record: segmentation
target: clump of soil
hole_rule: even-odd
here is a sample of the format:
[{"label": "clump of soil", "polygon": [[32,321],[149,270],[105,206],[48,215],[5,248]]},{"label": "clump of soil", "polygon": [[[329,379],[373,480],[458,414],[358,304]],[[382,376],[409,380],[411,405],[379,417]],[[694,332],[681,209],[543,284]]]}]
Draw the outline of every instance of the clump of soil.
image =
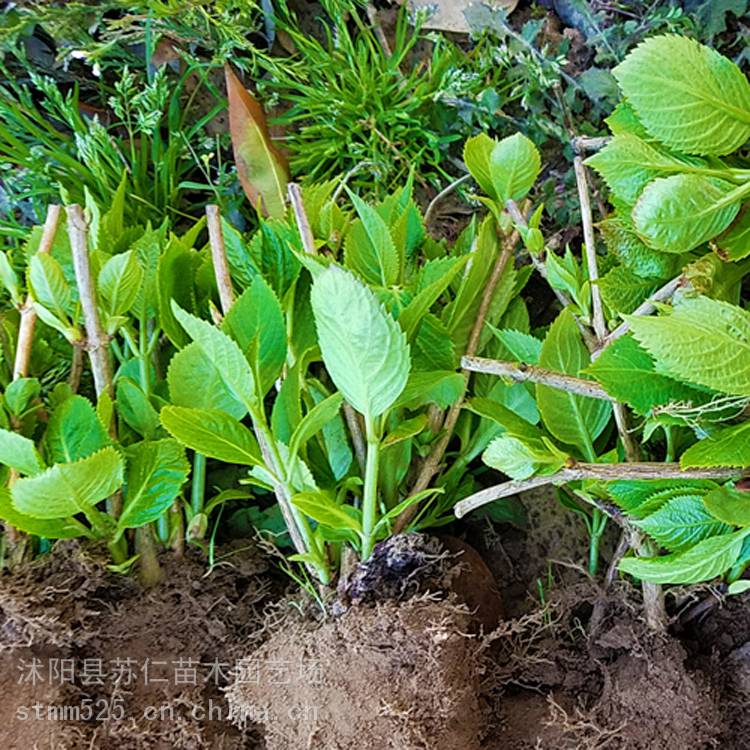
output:
[{"label": "clump of soil", "polygon": [[[355,747],[364,750],[479,750],[483,723],[479,702],[479,677],[476,642],[466,635],[472,616],[463,608],[427,596],[403,602],[389,601],[372,606],[353,606],[343,615],[317,626],[302,622],[282,628],[244,662],[251,679],[238,679],[227,693],[237,722],[257,721],[263,726],[268,750],[300,750],[304,749],[349,750]],[[278,664],[289,665],[291,673],[278,674]]]},{"label": "clump of soil", "polygon": [[73,543],[59,543],[50,555],[0,580],[0,720],[3,747],[24,750],[34,748],[118,750],[224,748],[262,748],[259,737],[231,725],[223,688],[232,678],[238,656],[235,645],[259,635],[267,616],[264,612],[274,593],[266,561],[253,547],[229,556],[227,565],[206,576],[206,562],[197,554],[178,560],[169,554],[162,557],[166,581],[155,590],[145,591],[131,578],[108,573],[96,551]]}]

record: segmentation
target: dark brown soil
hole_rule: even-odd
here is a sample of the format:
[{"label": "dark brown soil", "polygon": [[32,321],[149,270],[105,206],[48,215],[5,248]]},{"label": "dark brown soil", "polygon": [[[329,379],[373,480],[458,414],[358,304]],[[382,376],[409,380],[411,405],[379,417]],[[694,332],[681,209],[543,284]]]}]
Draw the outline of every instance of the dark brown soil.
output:
[{"label": "dark brown soil", "polygon": [[[471,546],[456,538],[405,537],[379,549],[372,565],[356,569],[342,588],[336,616],[323,620],[297,592],[290,599],[287,583],[254,548],[232,553],[208,576],[206,561],[196,554],[179,561],[164,555],[165,584],[146,592],[130,578],[105,572],[100,554],[69,542],[58,545],[52,554],[0,581],[0,747],[12,750],[172,750],[262,750],[332,750],[357,747],[408,750],[564,750],[576,748],[735,750],[750,747],[750,612],[748,595],[725,601],[709,587],[691,595],[708,603],[692,609],[675,595],[670,599],[674,620],[668,634],[654,636],[643,623],[638,591],[622,580],[605,590],[585,574],[586,538],[582,523],[547,497],[524,498],[531,518],[527,532],[476,522],[463,528]],[[602,566],[616,536],[605,541]]]},{"label": "dark brown soil", "polygon": [[93,748],[117,750],[220,748],[226,750],[263,747],[257,734],[231,726],[223,692],[238,657],[234,645],[257,636],[267,618],[262,609],[270,602],[272,588],[266,561],[254,549],[239,551],[207,577],[205,561],[193,555],[180,561],[166,555],[163,560],[166,582],[154,591],[144,591],[127,577],[106,573],[96,555],[71,543],[58,544],[52,554],[14,575],[0,579],[0,695],[0,747],[22,750],[75,750]]}]

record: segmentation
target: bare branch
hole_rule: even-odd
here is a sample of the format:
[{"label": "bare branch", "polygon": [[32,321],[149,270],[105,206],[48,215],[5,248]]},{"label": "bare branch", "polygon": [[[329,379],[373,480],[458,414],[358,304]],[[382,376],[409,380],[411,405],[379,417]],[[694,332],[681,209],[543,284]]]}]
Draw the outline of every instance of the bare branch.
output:
[{"label": "bare branch", "polygon": [[454,513],[459,519],[477,508],[501,498],[507,497],[545,485],[590,479],[605,481],[625,480],[700,479],[710,479],[725,480],[740,477],[744,473],[742,469],[734,468],[716,468],[684,469],[677,463],[633,463],[627,462],[610,464],[578,463],[547,476],[539,476],[526,480],[513,480],[479,491],[459,502],[454,507]]},{"label": "bare branch", "polygon": [[611,402],[615,400],[600,386],[596,382],[539,367],[534,365],[482,358],[464,356],[461,361],[462,368],[469,371],[496,375],[509,378],[517,382],[532,382],[583,396]]},{"label": "bare branch", "polygon": [[221,223],[220,208],[216,205],[211,204],[206,206],[207,224],[214,272],[223,314],[226,315],[233,304],[234,296]]},{"label": "bare branch", "polygon": [[[29,294],[20,310],[20,321],[13,373],[13,380],[28,376],[35,325],[37,316],[33,308],[33,299]],[[59,223],[61,209],[60,205],[49,205],[37,254],[50,254],[53,245]]]},{"label": "bare branch", "polygon": [[580,152],[589,151],[595,152],[601,149],[611,141],[611,136],[597,137],[578,136],[572,140],[572,147],[576,153]]},{"label": "bare branch", "polygon": [[106,392],[110,397],[114,397],[111,367],[108,350],[108,338],[103,330],[96,301],[96,295],[89,262],[89,253],[87,243],[88,229],[81,206],[75,204],[67,207],[68,229],[75,273],[82,308],[87,339],[87,347],[92,369],[97,397]]}]

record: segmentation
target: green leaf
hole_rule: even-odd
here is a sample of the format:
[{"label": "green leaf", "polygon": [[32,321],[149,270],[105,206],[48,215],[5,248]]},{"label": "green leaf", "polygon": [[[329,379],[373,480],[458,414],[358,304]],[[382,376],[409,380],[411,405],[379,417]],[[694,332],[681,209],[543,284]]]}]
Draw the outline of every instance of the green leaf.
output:
[{"label": "green leaf", "polygon": [[471,175],[482,191],[493,199],[497,199],[497,195],[493,181],[490,160],[492,152],[497,142],[483,132],[465,141],[463,154],[464,162]]},{"label": "green leaf", "polygon": [[335,393],[314,406],[302,419],[292,435],[289,445],[290,455],[296,456],[300,450],[307,442],[311,438],[338,415],[342,400],[341,393]]},{"label": "green leaf", "polygon": [[174,315],[193,340],[200,348],[208,360],[214,364],[223,384],[236,400],[243,404],[250,411],[256,406],[256,399],[253,374],[250,365],[235,341],[216,327],[186,312],[173,303],[172,308]]},{"label": "green leaf", "polygon": [[261,393],[265,396],[281,373],[287,354],[286,328],[280,304],[272,289],[260,276],[256,276],[248,289],[235,301],[222,322],[222,330],[235,340],[256,370],[261,388]]},{"label": "green leaf", "polygon": [[648,39],[631,52],[613,71],[624,95],[637,113],[640,120],[650,133],[668,146],[685,152],[704,155],[724,155],[736,150],[750,137],[750,86],[737,65],[714,50],[686,37],[665,35]]},{"label": "green leaf", "polygon": [[20,303],[22,299],[21,289],[18,277],[11,265],[6,252],[0,252],[0,283],[4,287],[11,297],[11,300],[16,304]]},{"label": "green leaf", "polygon": [[119,415],[133,430],[146,439],[151,439],[155,438],[160,427],[158,414],[146,395],[137,383],[128,377],[120,377],[117,381],[116,393],[117,409]]},{"label": "green leaf", "polygon": [[[536,385],[537,402],[543,422],[552,435],[563,443],[580,448],[588,460],[595,459],[593,443],[606,426],[611,412],[611,405],[605,401],[588,398],[547,386]],[[551,326],[543,345],[539,362],[540,366],[555,371],[577,376],[590,364],[589,354],[582,342],[578,328],[571,312],[565,309]]]},{"label": "green leaf", "polygon": [[167,373],[167,379],[171,401],[176,405],[196,408],[219,409],[239,420],[247,414],[248,408],[237,399],[228,385],[218,367],[204,352],[197,343],[191,343],[172,357]]},{"label": "green leaf", "polygon": [[510,352],[513,357],[518,361],[527,364],[538,364],[541,355],[542,347],[542,341],[531,335],[526,333],[511,329],[501,330],[492,327],[493,332],[498,339]]},{"label": "green leaf", "polygon": [[0,487],[0,518],[8,523],[18,530],[33,535],[49,539],[65,539],[91,536],[89,529],[73,518],[55,519],[39,519],[19,512],[13,505],[9,489]]},{"label": "green leaf", "polygon": [[599,356],[584,372],[599,382],[612,397],[629,405],[639,414],[643,416],[649,415],[655,407],[677,402],[704,403],[707,395],[656,371],[653,361],[647,352],[630,335],[618,339],[604,349]]},{"label": "green leaf", "polygon": [[702,499],[697,496],[684,496],[670,499],[656,511],[644,519],[633,522],[661,546],[671,551],[677,551],[691,546],[704,539],[732,531],[731,527],[715,518],[708,510]]},{"label": "green leaf", "polygon": [[359,218],[353,223],[345,240],[345,265],[353,270],[369,283],[386,287],[395,285],[401,276],[401,260],[387,224],[373,208],[349,191],[349,195],[357,211]]},{"label": "green leaf", "polygon": [[653,357],[658,371],[675,378],[733,395],[750,396],[750,313],[726,302],[718,301],[702,296],[681,299],[670,313],[657,316],[625,316],[636,339]]},{"label": "green leaf", "polygon": [[504,435],[494,439],[483,453],[482,460],[488,465],[500,471],[517,480],[522,480],[538,474],[548,475],[559,471],[565,464],[568,459],[567,455],[554,448],[549,442],[534,438],[522,438]]},{"label": "green leaf", "polygon": [[28,271],[28,283],[34,300],[49,311],[56,317],[63,320],[67,320],[67,312],[71,303],[71,291],[60,264],[53,256],[46,254],[35,254],[30,261]]},{"label": "green leaf", "polygon": [[742,468],[750,466],[750,421],[741,424],[722,428],[688,448],[682,455],[680,459],[680,465],[684,468],[725,467],[738,467]]},{"label": "green leaf", "polygon": [[644,277],[637,275],[623,265],[618,265],[606,273],[599,281],[599,287],[603,301],[614,314],[631,313],[662,285],[658,278]]},{"label": "green leaf", "polygon": [[666,279],[675,275],[681,266],[681,257],[676,255],[662,252],[647,246],[637,234],[629,215],[631,208],[627,207],[627,213],[608,218],[599,224],[599,228],[604,239],[608,250],[619,259],[625,268],[637,276],[644,277],[651,283],[655,279]]},{"label": "green leaf", "polygon": [[474,397],[465,403],[464,408],[484,418],[489,419],[501,426],[503,430],[515,437],[526,439],[534,439],[541,440],[543,434],[535,426],[505,406],[490,398]]},{"label": "green leaf", "polygon": [[750,494],[735,489],[729,485],[717,488],[706,494],[703,501],[708,512],[716,519],[726,524],[734,526],[746,527],[750,526]]},{"label": "green leaf", "polygon": [[[400,313],[398,320],[408,339],[411,340],[424,317],[432,306],[445,291],[453,280],[460,269],[464,267],[469,258],[468,255],[460,258],[443,258],[427,261],[421,272],[423,278],[429,278],[433,275],[437,275],[436,279],[429,282],[419,291]],[[439,275],[433,272],[439,268]]]},{"label": "green leaf", "polygon": [[713,239],[710,244],[715,253],[725,261],[739,261],[750,255],[750,205],[745,203],[738,216],[728,229]]},{"label": "green leaf", "polygon": [[229,123],[237,171],[244,190],[254,208],[271,217],[283,218],[286,211],[286,193],[288,174],[286,158],[273,144],[262,108],[248,92],[227,63],[225,67],[225,74],[229,104]]},{"label": "green leaf", "polygon": [[161,411],[160,416],[161,422],[165,429],[183,445],[207,456],[224,462],[251,466],[263,464],[256,438],[250,430],[225,412],[211,409],[197,409],[173,406],[166,406]]},{"label": "green leaf", "polygon": [[648,185],[641,195],[633,210],[632,217],[636,230],[646,243],[665,252],[682,254],[697,247],[718,235],[730,225],[739,212],[744,186],[739,188],[728,181],[691,174],[682,174],[655,180]]},{"label": "green leaf", "polygon": [[44,439],[48,459],[52,463],[69,463],[88,457],[110,444],[110,439],[90,401],[80,395],[73,395],[56,407],[51,416]]},{"label": "green leaf", "polygon": [[382,442],[382,447],[385,448],[399,443],[405,440],[408,440],[422,432],[426,427],[428,422],[427,415],[423,414],[407,420],[401,423],[384,438]]},{"label": "green leaf", "polygon": [[416,409],[426,404],[435,404],[440,408],[444,409],[457,402],[463,395],[466,383],[463,374],[452,371],[433,371],[429,372],[411,372],[406,385],[393,407],[406,407],[410,409]]},{"label": "green leaf", "polygon": [[655,178],[688,171],[691,166],[701,166],[701,160],[692,159],[671,154],[633,135],[620,135],[614,137],[604,148],[586,160],[586,164],[594,168],[602,177],[616,197],[628,204],[634,204],[646,186]]},{"label": "green leaf", "polygon": [[97,287],[101,299],[109,315],[114,316],[123,315],[131,309],[136,299],[142,283],[143,273],[136,254],[133,250],[115,255],[106,262],[99,274]]},{"label": "green leaf", "polygon": [[676,498],[701,498],[717,486],[715,482],[707,480],[620,480],[606,483],[607,491],[615,502],[630,515],[636,518],[645,518],[648,514],[656,511],[666,503]]},{"label": "green leaf", "polygon": [[117,537],[126,529],[143,526],[159,518],[172,504],[179,494],[182,486],[187,479],[190,468],[181,445],[175,440],[166,439],[157,441],[144,441],[131,446],[126,450],[128,460],[123,499],[123,509],[117,523]]},{"label": "green leaf", "polygon": [[4,429],[0,429],[0,465],[5,465],[25,475],[34,475],[39,473],[44,469],[44,464],[36,449],[33,441],[17,433]]},{"label": "green leaf", "polygon": [[372,292],[350,274],[332,265],[313,282],[311,300],[324,361],[333,381],[349,403],[356,409],[372,419],[388,410],[404,389],[410,372],[410,354],[405,335],[397,323],[377,301]]},{"label": "green leaf", "polygon": [[4,394],[5,404],[13,416],[19,417],[29,408],[33,401],[39,397],[40,393],[40,384],[37,378],[25,378],[21,377],[8,384]]},{"label": "green leaf", "polygon": [[733,564],[740,553],[744,539],[750,532],[750,528],[730,534],[722,535],[705,539],[687,550],[656,558],[625,558],[620,562],[619,569],[623,572],[639,579],[659,584],[692,584],[710,580],[726,572]]},{"label": "green leaf", "polygon": [[52,519],[68,517],[90,510],[94,505],[110,496],[123,484],[123,464],[121,456],[113,447],[108,447],[88,457],[72,463],[59,463],[35,476],[18,480],[12,487],[12,502],[17,511],[41,519]]},{"label": "green leaf", "polygon": [[520,201],[531,190],[541,170],[541,162],[539,153],[532,141],[519,132],[500,141],[494,146],[490,155],[490,164],[491,178],[497,197],[504,203],[508,200]]},{"label": "green leaf", "polygon": [[290,501],[303,513],[319,523],[337,529],[348,529],[360,535],[362,531],[361,521],[358,517],[360,512],[352,508],[346,509],[332,500],[329,496],[322,492],[304,492],[293,495]]}]

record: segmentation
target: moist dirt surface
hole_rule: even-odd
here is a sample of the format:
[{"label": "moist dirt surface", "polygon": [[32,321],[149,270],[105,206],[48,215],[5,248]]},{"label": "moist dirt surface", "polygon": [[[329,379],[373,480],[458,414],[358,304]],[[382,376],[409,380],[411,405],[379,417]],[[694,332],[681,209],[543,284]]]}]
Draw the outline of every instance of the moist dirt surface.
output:
[{"label": "moist dirt surface", "polygon": [[[207,560],[197,553],[163,557],[164,583],[145,591],[133,578],[106,572],[102,552],[70,542],[58,544],[50,554],[0,578],[0,747],[10,750],[166,749],[333,750],[348,748],[415,750],[500,750],[606,748],[656,749],[711,748],[741,749],[750,746],[750,600],[745,596],[724,599],[714,588],[676,592],[667,599],[671,622],[667,633],[655,635],[644,624],[639,592],[622,579],[607,588],[586,574],[587,537],[582,523],[547,495],[524,497],[529,523],[526,531],[475,519],[442,539],[423,536],[398,537],[377,549],[371,564],[353,568],[322,616],[320,606],[295,590],[264,554],[253,546],[222,551],[222,562],[207,575]],[[615,533],[603,543],[602,568],[617,541]]]}]

